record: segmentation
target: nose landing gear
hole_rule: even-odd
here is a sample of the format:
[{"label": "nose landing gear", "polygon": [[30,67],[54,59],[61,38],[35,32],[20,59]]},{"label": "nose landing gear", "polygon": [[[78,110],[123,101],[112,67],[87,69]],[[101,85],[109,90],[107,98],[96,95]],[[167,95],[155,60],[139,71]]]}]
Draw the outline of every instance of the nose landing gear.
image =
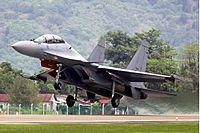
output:
[{"label": "nose landing gear", "polygon": [[[55,78],[55,82],[54,87],[56,90],[61,90],[62,89],[62,85],[59,81],[61,71],[62,67],[62,64],[57,64],[58,70],[57,69],[57,74]],[[75,103],[77,100],[77,89],[79,88],[76,88],[75,93],[75,99],[74,96],[70,95],[68,95],[67,99],[66,97],[66,102],[68,107],[72,107]]]},{"label": "nose landing gear", "polygon": [[58,70],[57,69],[57,74],[55,78],[55,82],[54,87],[56,90],[61,90],[62,89],[62,85],[59,81],[61,69],[62,68],[62,64],[57,64]]},{"label": "nose landing gear", "polygon": [[112,96],[111,103],[113,108],[117,108],[119,106],[120,102],[120,98],[116,95],[115,94],[113,98]]},{"label": "nose landing gear", "polygon": [[61,90],[62,88],[62,84],[60,82],[56,83],[55,81],[54,88],[56,90]]}]

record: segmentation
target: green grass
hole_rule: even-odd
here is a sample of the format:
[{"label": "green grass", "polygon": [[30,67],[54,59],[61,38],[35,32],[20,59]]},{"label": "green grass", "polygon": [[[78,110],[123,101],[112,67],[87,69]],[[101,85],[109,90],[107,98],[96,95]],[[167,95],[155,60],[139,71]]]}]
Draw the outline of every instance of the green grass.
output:
[{"label": "green grass", "polygon": [[198,122],[194,122],[190,123],[161,123],[135,124],[36,124],[28,125],[30,124],[24,125],[0,125],[0,133],[164,133],[162,132],[170,133],[198,133],[199,129],[198,128]]}]

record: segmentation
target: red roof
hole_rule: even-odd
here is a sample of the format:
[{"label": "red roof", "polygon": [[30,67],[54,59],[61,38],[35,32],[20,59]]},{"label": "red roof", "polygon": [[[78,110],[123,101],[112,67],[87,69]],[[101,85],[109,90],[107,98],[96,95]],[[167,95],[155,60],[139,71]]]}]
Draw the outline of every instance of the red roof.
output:
[{"label": "red roof", "polygon": [[5,94],[0,94],[0,102],[8,102],[8,96]]},{"label": "red roof", "polygon": [[105,104],[109,102],[111,100],[108,98],[103,98],[100,100],[99,101],[101,104]]},{"label": "red roof", "polygon": [[[40,99],[41,97],[42,102],[50,102],[54,101],[54,94],[39,94]],[[8,96],[5,94],[0,94],[0,102],[8,102]]]},{"label": "red roof", "polygon": [[39,94],[39,97],[43,98],[41,99],[43,103],[44,102],[50,102],[54,101],[54,94]]}]

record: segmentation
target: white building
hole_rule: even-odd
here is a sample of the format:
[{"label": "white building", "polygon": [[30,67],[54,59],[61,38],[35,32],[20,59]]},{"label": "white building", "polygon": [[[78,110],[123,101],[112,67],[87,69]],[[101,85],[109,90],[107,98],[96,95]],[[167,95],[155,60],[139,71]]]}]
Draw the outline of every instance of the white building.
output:
[{"label": "white building", "polygon": [[6,110],[8,103],[8,96],[5,94],[0,94],[0,113],[4,110]]},{"label": "white building", "polygon": [[45,107],[46,110],[49,111],[51,110],[56,111],[57,104],[60,103],[55,99],[55,95],[53,94],[39,94],[40,99],[41,97],[42,102]]}]

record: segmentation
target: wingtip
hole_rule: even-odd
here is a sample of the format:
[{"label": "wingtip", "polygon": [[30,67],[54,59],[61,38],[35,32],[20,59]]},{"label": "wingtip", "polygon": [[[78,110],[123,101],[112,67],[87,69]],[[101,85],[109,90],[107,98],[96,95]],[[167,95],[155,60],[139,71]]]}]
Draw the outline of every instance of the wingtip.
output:
[{"label": "wingtip", "polygon": [[185,81],[185,79],[181,77],[174,74],[170,75],[172,76],[166,77],[166,80],[168,80],[174,83],[178,81]]}]

